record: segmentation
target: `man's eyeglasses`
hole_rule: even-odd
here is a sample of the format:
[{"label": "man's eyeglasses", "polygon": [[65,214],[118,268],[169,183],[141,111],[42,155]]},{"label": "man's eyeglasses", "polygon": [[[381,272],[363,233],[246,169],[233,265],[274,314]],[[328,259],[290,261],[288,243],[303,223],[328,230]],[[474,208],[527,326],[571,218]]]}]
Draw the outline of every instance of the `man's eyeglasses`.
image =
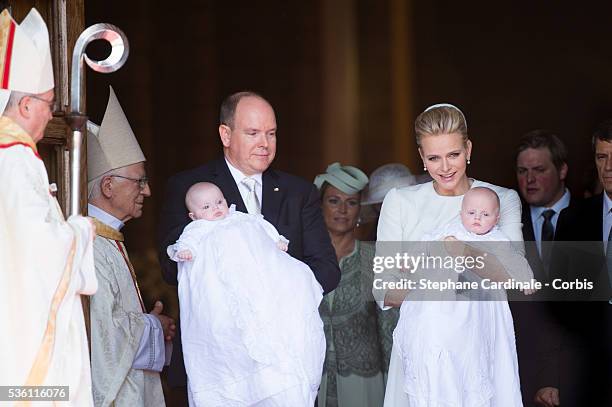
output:
[{"label": "man's eyeglasses", "polygon": [[38,100],[47,104],[51,110],[53,110],[55,103],[55,99],[49,100],[33,95],[30,94],[26,96],[37,100]]},{"label": "man's eyeglasses", "polygon": [[141,190],[144,190],[148,184],[149,180],[148,181],[148,177],[145,176],[139,179],[127,177],[119,175],[114,175],[108,175],[111,177],[116,177],[129,180],[138,183]]}]

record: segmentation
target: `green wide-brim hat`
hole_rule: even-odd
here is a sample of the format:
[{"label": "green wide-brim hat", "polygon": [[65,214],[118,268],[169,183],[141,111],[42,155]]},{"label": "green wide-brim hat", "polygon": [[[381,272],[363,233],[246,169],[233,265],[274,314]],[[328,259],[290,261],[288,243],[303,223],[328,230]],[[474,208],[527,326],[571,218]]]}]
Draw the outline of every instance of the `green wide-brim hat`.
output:
[{"label": "green wide-brim hat", "polygon": [[336,162],[328,166],[325,173],[317,175],[314,180],[314,183],[320,191],[325,182],[326,182],[344,193],[349,194],[349,195],[358,193],[364,189],[367,185],[369,180],[367,175],[364,172],[357,168],[352,166],[342,166],[340,163]]}]

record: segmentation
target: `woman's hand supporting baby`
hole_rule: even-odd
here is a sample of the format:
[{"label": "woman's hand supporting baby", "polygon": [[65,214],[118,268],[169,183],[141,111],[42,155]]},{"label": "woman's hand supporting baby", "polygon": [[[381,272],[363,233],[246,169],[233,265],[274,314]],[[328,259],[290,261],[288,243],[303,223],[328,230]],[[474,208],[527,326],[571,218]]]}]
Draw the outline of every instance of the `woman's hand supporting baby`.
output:
[{"label": "woman's hand supporting baby", "polygon": [[[487,278],[493,281],[500,282],[507,281],[511,276],[499,261],[494,254],[486,255],[488,254],[464,242],[459,240],[454,236],[447,236],[443,238],[446,251],[452,256],[456,257],[461,256],[468,256],[474,258],[487,256],[486,264],[486,268],[481,271],[476,267],[470,270],[482,278]],[[534,294],[537,290],[529,288],[525,288],[521,291],[526,295]]]}]

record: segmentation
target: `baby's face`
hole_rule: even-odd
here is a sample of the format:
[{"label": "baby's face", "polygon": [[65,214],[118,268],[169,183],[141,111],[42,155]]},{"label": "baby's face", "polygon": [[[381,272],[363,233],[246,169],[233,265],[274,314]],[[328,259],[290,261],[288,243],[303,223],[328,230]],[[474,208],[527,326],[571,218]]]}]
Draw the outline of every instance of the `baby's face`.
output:
[{"label": "baby's face", "polygon": [[466,194],[463,200],[461,212],[461,220],[464,227],[470,232],[481,235],[489,232],[497,223],[499,219],[499,207],[496,198],[488,194],[480,193]]},{"label": "baby's face", "polygon": [[189,215],[191,219],[196,220],[203,219],[211,221],[223,219],[228,213],[228,208],[227,203],[223,195],[219,189],[210,187],[203,190],[197,191],[188,208],[190,211]]}]

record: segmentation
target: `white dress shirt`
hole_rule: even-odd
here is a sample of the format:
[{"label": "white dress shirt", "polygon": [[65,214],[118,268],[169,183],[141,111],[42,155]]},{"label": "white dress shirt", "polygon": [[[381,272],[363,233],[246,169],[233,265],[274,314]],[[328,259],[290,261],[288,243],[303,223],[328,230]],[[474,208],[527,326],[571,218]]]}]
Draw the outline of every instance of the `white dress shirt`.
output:
[{"label": "white dress shirt", "polygon": [[534,235],[539,255],[541,256],[541,237],[544,220],[543,212],[549,209],[555,210],[555,213],[551,219],[554,231],[556,231],[557,222],[561,211],[569,206],[570,200],[570,194],[568,189],[566,187],[565,192],[562,196],[554,205],[550,207],[534,206],[530,205],[530,211]]},{"label": "white dress shirt", "polygon": [[603,197],[603,212],[602,217],[603,215],[602,229],[603,227],[602,234],[602,238],[604,245],[604,254],[607,250],[608,238],[612,224],[612,212],[611,214],[612,206],[612,200],[604,190]]},{"label": "white dress shirt", "polygon": [[[256,186],[255,191],[260,205],[263,205],[262,194],[263,196],[262,185],[262,174],[260,173],[249,176],[246,175],[236,168],[225,158],[227,164],[231,174],[235,182],[238,187],[240,194],[244,203],[246,203],[249,192],[249,188],[241,181],[248,177],[256,180]],[[228,206],[232,204],[238,204],[235,202],[227,202]]]},{"label": "white dress shirt", "polygon": [[97,219],[103,223],[118,231],[124,226],[124,222],[123,222],[110,214],[95,206],[91,204],[88,204],[88,216],[93,217]]}]

